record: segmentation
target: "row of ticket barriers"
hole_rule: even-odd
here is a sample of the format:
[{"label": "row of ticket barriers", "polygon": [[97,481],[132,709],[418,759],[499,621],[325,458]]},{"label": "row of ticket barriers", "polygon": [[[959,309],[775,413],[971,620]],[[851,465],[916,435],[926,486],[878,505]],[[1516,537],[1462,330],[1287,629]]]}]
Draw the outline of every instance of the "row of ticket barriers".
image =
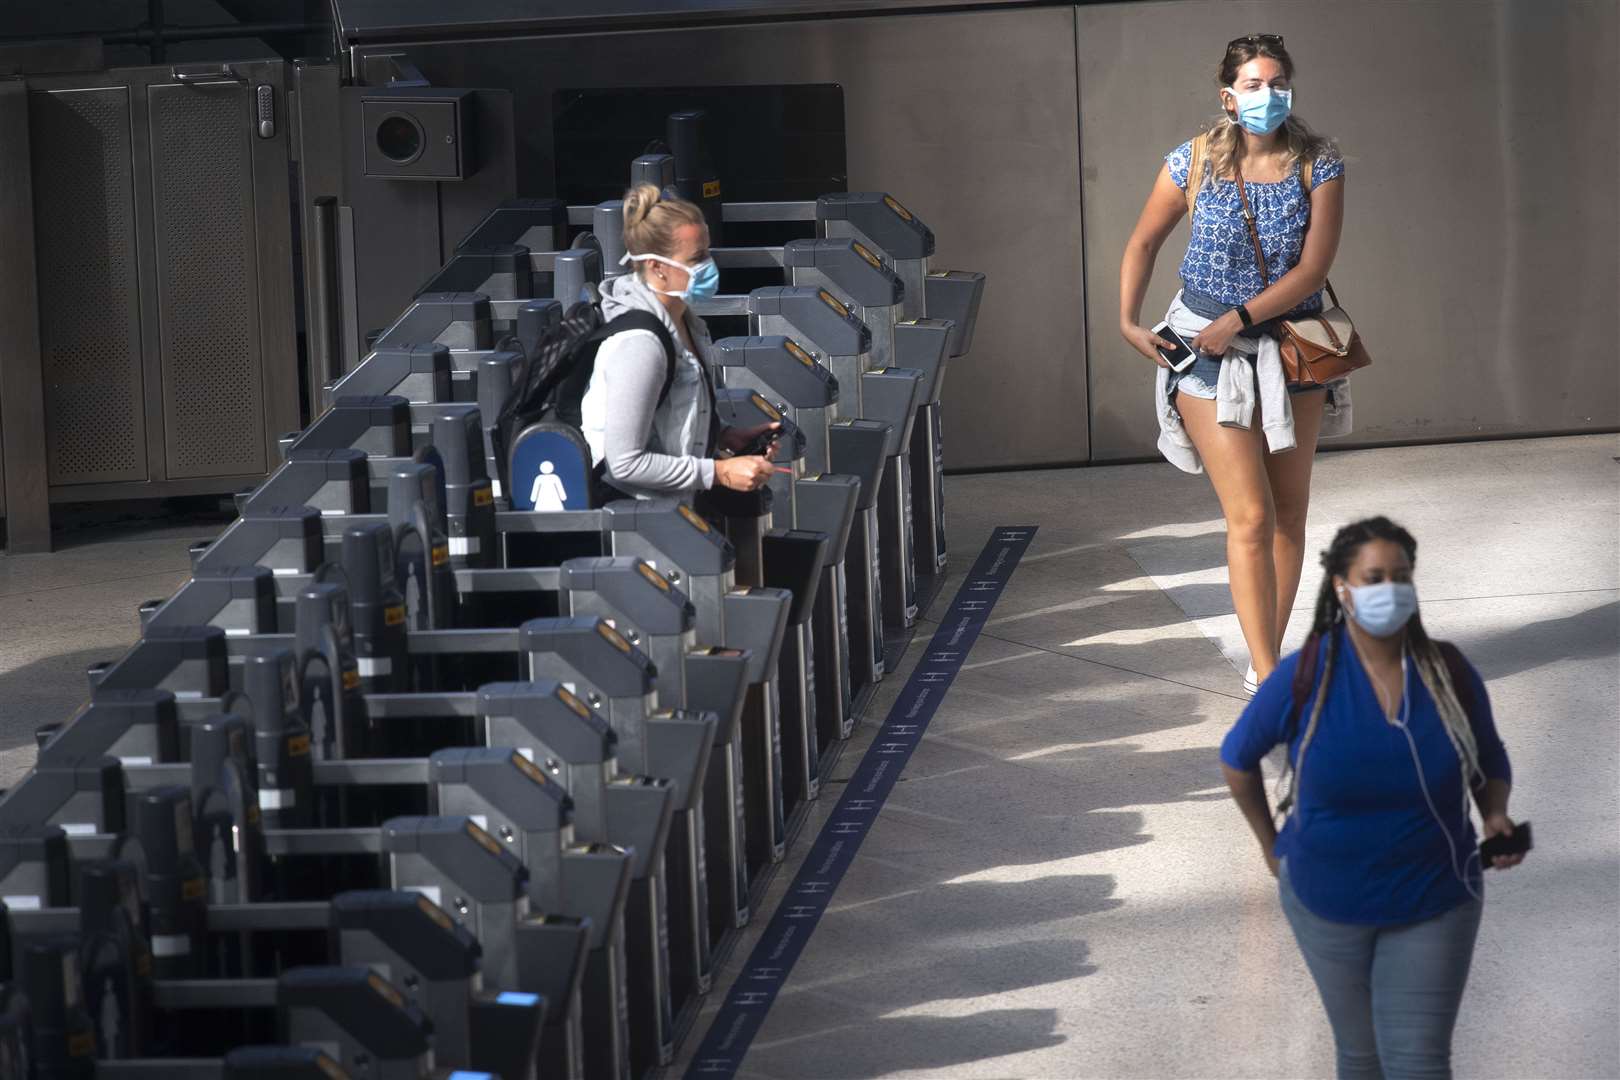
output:
[{"label": "row of ticket barriers", "polygon": [[[494,1075],[509,1080],[645,1077],[670,1064],[737,933],[748,923],[825,773],[945,570],[938,392],[947,362],[970,346],[983,275],[930,271],[933,234],[887,194],[833,194],[811,202],[709,206],[728,221],[812,221],[817,236],[776,247],[714,248],[721,272],[780,268],[783,282],[693,305],[701,315],[747,316],[749,335],[717,340],[716,406],[730,424],[781,423],[777,477],[765,491],[719,498],[706,517],[672,498],[539,512],[492,429],[525,357],[592,284],[622,270],[621,208],[520,199],[494,209],[356,367],[329,387],[329,410],[283,443],[284,464],[238,503],[238,519],[192,549],[192,578],[170,598],[141,606],[142,639],[119,660],[90,669],[91,699],[70,721],[40,730],[38,766],[0,801],[0,1076],[277,1079]],[[669,184],[673,160],[658,154],[636,160],[632,179]]]}]

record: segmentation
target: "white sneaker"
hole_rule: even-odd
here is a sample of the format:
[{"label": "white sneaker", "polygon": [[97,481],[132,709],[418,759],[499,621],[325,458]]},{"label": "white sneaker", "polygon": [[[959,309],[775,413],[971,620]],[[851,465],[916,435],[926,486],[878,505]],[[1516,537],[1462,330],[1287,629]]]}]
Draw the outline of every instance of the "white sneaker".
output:
[{"label": "white sneaker", "polygon": [[1243,687],[1244,696],[1252,698],[1257,693],[1259,686],[1259,682],[1255,668],[1250,664],[1247,669],[1244,680]]}]

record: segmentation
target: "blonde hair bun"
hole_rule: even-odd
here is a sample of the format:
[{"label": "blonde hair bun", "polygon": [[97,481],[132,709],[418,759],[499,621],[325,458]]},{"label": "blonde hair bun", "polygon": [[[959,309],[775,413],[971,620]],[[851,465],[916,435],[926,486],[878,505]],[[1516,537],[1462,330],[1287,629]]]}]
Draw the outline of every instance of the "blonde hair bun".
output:
[{"label": "blonde hair bun", "polygon": [[653,254],[669,257],[675,249],[675,230],[686,225],[705,225],[701,210],[695,204],[676,197],[667,197],[654,184],[642,183],[630,188],[623,200],[623,237],[626,250],[633,255]]},{"label": "blonde hair bun", "polygon": [[661,191],[654,185],[647,182],[633,186],[627,193],[623,201],[623,213],[624,225],[627,232],[633,227],[644,221],[661,199]]}]

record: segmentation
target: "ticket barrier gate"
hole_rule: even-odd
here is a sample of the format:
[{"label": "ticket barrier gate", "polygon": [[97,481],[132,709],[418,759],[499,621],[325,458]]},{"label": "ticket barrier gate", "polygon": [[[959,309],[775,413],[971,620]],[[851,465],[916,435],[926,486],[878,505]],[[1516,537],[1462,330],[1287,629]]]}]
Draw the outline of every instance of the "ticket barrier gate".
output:
[{"label": "ticket barrier gate", "polygon": [[[263,833],[270,854],[278,857],[382,854],[388,862],[391,887],[415,891],[448,904],[456,918],[490,948],[485,970],[498,987],[543,984],[563,1011],[574,992],[554,964],[565,955],[569,927],[585,928],[588,921],[530,919],[523,889],[530,872],[472,819],[452,818],[393,818],[380,828],[274,831]],[[155,787],[131,797],[135,823],[128,834],[74,833],[71,843],[79,860],[94,860],[133,852],[140,862],[156,976],[160,979],[186,979],[218,974],[222,966],[214,958],[231,952],[209,947],[207,930],[281,930],[309,926],[311,904],[239,903],[209,906],[207,897],[209,877],[190,846],[191,792],[183,787]],[[580,889],[605,883],[621,907],[628,880],[630,854],[596,845],[574,845],[569,830],[570,801],[553,789],[550,799],[520,799],[530,813],[551,806],[553,851],[548,861],[542,851],[532,859],[537,876],[545,870],[547,910],[582,905]],[[47,819],[28,824],[22,808],[8,801],[0,806],[7,837],[38,836],[44,841],[33,853],[14,842],[5,845],[13,872],[6,875],[6,887],[30,886],[23,871],[64,883],[70,874],[67,836]],[[443,801],[452,800],[460,789],[479,792],[502,787],[496,772],[486,768],[480,784],[465,760],[479,754],[511,773],[516,751],[503,747],[490,751],[454,750],[440,753],[431,764]],[[609,1025],[617,1019],[623,957],[611,940],[592,949],[592,963],[605,974],[604,1000],[592,1001],[588,1014]],[[417,777],[426,771],[409,762],[344,762],[351,779]],[[33,897],[51,907],[67,906],[67,889],[54,887]],[[590,1045],[612,1048],[617,1031],[597,1031],[603,1037]],[[553,1046],[561,1054],[578,1041],[565,1039]],[[236,827],[254,831],[245,816]]]},{"label": "ticket barrier gate", "polygon": [[[882,600],[869,608],[882,616],[877,626],[850,631],[881,646],[883,621],[902,631],[916,616],[915,576],[904,573],[910,562],[905,448],[923,376],[917,371],[892,367],[868,372],[865,357],[871,347],[872,335],[843,302],[824,287],[788,286],[757,289],[740,301],[757,333],[766,337],[786,336],[815,361],[824,362],[839,386],[838,414],[883,422],[891,427],[884,445],[883,479],[873,494],[878,511],[871,535],[858,538],[871,546],[854,545],[846,556],[866,578],[850,587],[864,596]],[[740,306],[739,298],[718,298],[718,307]],[[884,662],[875,656],[871,677],[881,677]],[[828,438],[844,438],[843,433],[834,427]],[[855,617],[865,614],[857,604]],[[834,465],[832,472],[846,471]]]},{"label": "ticket barrier gate", "polygon": [[[163,645],[163,635],[135,651],[136,658],[148,662],[134,665],[137,669],[144,668],[144,677],[154,677],[165,672],[178,672],[201,684],[185,692],[217,695],[222,692],[226,683],[223,666],[218,663],[218,648],[211,650],[210,663],[201,672],[186,667],[185,649],[169,648],[171,656],[167,664],[157,663],[155,658],[146,655]],[[351,783],[365,779],[367,767],[378,782],[400,782],[402,769],[409,771],[409,763],[386,762],[352,763],[336,762],[317,766],[317,770],[337,769],[337,778]],[[217,629],[207,632],[193,628],[190,634],[178,637],[177,645],[189,645],[195,652],[198,640],[217,644],[224,641],[223,634]],[[232,647],[238,649],[275,649],[283,643],[270,638],[232,639]],[[123,670],[133,662],[127,659],[107,674],[115,684]],[[340,587],[330,584],[311,585],[310,593],[329,593]],[[637,845],[644,851],[654,850],[648,843]],[[697,760],[703,758],[703,750],[690,755]],[[341,605],[333,604],[333,610],[341,610]]]},{"label": "ticket barrier gate", "polygon": [[[928,226],[888,194],[879,191],[825,194],[813,202],[727,203],[721,208],[724,221],[753,224],[781,222],[813,223],[819,237],[856,240],[899,276],[904,290],[898,326],[930,318],[950,324],[946,354],[954,359],[970,351],[985,280],[983,273],[930,270],[929,261],[935,250],[935,238]],[[919,551],[918,567],[935,574],[944,569],[947,551],[943,529],[942,436],[940,401],[943,369],[928,371],[929,386],[914,426],[910,453]],[[787,268],[786,248],[716,248],[712,251],[720,267]],[[569,207],[569,219],[576,224],[586,220],[588,207]],[[896,358],[900,365],[927,368],[916,359]]]},{"label": "ticket barrier gate", "polygon": [[[485,989],[478,938],[421,893],[377,890],[342,892],[329,901],[208,906],[209,940],[258,934],[280,938],[297,934],[322,963],[367,967],[430,1020],[437,1063],[516,1076],[569,1074],[570,1023],[578,1024],[580,1010],[568,1007],[583,975],[587,927],[582,921],[556,917],[532,917],[519,935],[549,937],[558,963],[550,973],[552,995]],[[83,863],[76,906],[10,912],[13,935],[20,945],[78,934],[84,1008],[93,1025],[97,1054],[103,1060],[170,1055],[205,1041],[159,1014],[162,1007],[185,1008],[223,996],[243,1005],[274,1003],[268,979],[203,970],[188,978],[153,980],[151,942],[142,926],[140,873],[132,861],[111,859]],[[130,1076],[221,1075],[218,1062],[160,1056],[159,1062],[129,1063]],[[359,1025],[343,1042],[376,1048],[370,1025]],[[301,997],[295,1007],[310,1008],[318,1001]],[[224,1032],[208,1036],[217,1044]]]},{"label": "ticket barrier gate", "polygon": [[[822,236],[854,239],[880,255],[900,277],[905,287],[901,319],[950,323],[945,354],[952,358],[960,357],[970,351],[985,281],[982,272],[931,271],[927,262],[935,252],[935,236],[924,223],[892,197],[880,192],[828,194],[815,201],[815,216]],[[938,574],[945,568],[947,549],[944,531],[942,472],[941,365],[917,418],[911,449],[916,502],[919,566]]]},{"label": "ticket barrier gate", "polygon": [[[822,288],[843,304],[871,331],[871,347],[866,363],[870,370],[859,374],[863,392],[862,415],[872,415],[872,403],[863,400],[879,390],[868,388],[879,373],[895,368],[918,372],[922,381],[912,406],[898,426],[901,447],[884,475],[881,503],[886,544],[882,552],[886,579],[901,586],[884,594],[892,602],[886,614],[890,622],[909,629],[918,611],[916,575],[918,564],[913,526],[913,458],[909,451],[916,417],[936,395],[943,370],[944,335],[938,332],[919,342],[916,324],[897,325],[904,293],[900,277],[859,241],[844,237],[789,242],[784,248],[784,262],[791,285]],[[936,344],[932,355],[920,346],[929,340]],[[922,366],[902,364],[901,352]],[[926,570],[932,574],[936,570],[930,557]]]},{"label": "ticket barrier gate", "polygon": [[[516,512],[501,514],[496,531],[503,537],[523,526],[544,525],[546,519],[560,526],[559,531],[581,531],[580,514],[539,515]],[[341,440],[352,441],[357,439],[361,421],[367,416],[377,419],[381,416],[374,398],[365,403],[356,402],[352,409],[355,419],[333,426],[333,431],[339,431]],[[759,728],[768,729],[774,725],[774,705],[779,699],[773,687],[766,686],[754,697],[757,707],[750,712],[759,717]],[[785,830],[785,817],[780,813],[770,813],[768,821],[784,821],[781,829],[755,830],[759,837],[773,836],[767,854],[755,862],[773,860],[782,847],[781,831]],[[476,465],[474,454],[445,455],[446,470],[454,480],[458,469]],[[394,441],[388,448],[398,448],[401,426],[396,405],[386,420],[394,434]],[[457,579],[465,597],[469,585],[473,584],[474,578],[458,572]],[[340,527],[345,519],[332,517],[326,522],[327,528]],[[446,527],[452,533],[458,532],[455,515],[451,515]],[[707,530],[707,524],[688,511],[685,519],[689,523],[695,520]],[[728,775],[735,777],[739,767],[734,763],[728,766]],[[766,802],[779,801],[779,794],[762,796]],[[491,575],[490,582],[493,586],[501,583],[498,575]],[[618,538],[626,535],[623,529],[613,532]],[[722,629],[716,623],[710,629],[717,633]],[[491,543],[488,539],[482,541],[472,536],[472,542]],[[727,798],[724,805],[735,803],[735,799]],[[795,682],[792,687],[797,691],[800,683]],[[439,420],[448,420],[453,417],[441,416]]]},{"label": "ticket barrier gate", "polygon": [[[536,675],[555,675],[579,692],[577,698],[559,687],[553,701],[542,696],[538,704],[564,714],[580,711],[587,700],[625,736],[620,745],[620,760],[634,772],[696,777],[705,753],[711,721],[663,712],[647,715],[647,704],[653,688],[652,666],[646,657],[598,618],[540,620],[523,628],[521,644]],[[423,763],[382,760],[317,763],[303,788],[278,792],[280,806],[302,807],[313,804],[312,787],[316,782],[385,783],[417,778]],[[399,721],[476,715],[477,702],[474,694],[373,694],[364,696],[365,710],[373,720]],[[703,655],[700,662],[689,663],[694,696],[718,674],[729,679],[732,696],[742,680],[741,657]],[[181,714],[206,715],[222,706],[222,699],[192,698],[178,704]],[[280,705],[279,682],[267,679],[277,712]],[[173,696],[151,693],[174,713]],[[495,744],[495,734],[485,731],[486,741]],[[676,949],[676,968],[680,970],[681,953]],[[547,900],[546,909],[556,910],[558,905]],[[150,775],[149,780],[162,778],[161,772]],[[677,784],[677,805],[683,800]],[[504,740],[523,748],[522,741]],[[636,842],[638,851],[650,845]]]},{"label": "ticket barrier gate", "polygon": [[[829,533],[828,559],[815,603],[817,717],[823,746],[848,736],[854,725],[854,685],[851,674],[848,578],[845,556],[856,521],[861,489],[875,493],[883,465],[882,443],[856,443],[850,450],[877,450],[856,476],[827,473],[839,387],[831,373],[791,339],[780,336],[728,338],[716,342],[716,381],[726,391],[755,391],[770,408],[788,417],[805,440],[804,474],[796,476],[791,499],[792,525]],[[754,402],[754,409],[769,418],[773,415]]]},{"label": "ticket barrier gate", "polygon": [[[199,575],[208,569],[212,559],[253,558],[256,552],[278,564],[271,570],[283,587],[297,583],[320,562],[320,533],[323,525],[341,527],[345,519],[323,518],[313,511],[281,512],[254,509],[205,550],[199,560]],[[757,628],[748,640],[757,658],[751,682],[762,685],[767,679],[761,667],[775,655],[781,640],[781,629],[771,630],[772,619],[741,619],[734,614],[729,634],[717,618],[722,609],[717,600],[728,588],[720,584],[724,546],[718,544],[718,537],[704,535],[707,525],[689,511],[681,515],[671,503],[663,513],[672,527],[664,530],[666,547],[685,537],[684,563],[695,567],[694,559],[706,552],[714,564],[706,575],[689,570],[685,580],[690,586],[701,581],[706,633],[739,641],[738,629],[751,625]],[[616,513],[609,511],[615,524],[610,534],[617,545],[634,542],[638,529],[650,528],[656,518],[646,504],[627,504]],[[741,857],[731,858],[730,853],[740,850],[737,834],[742,825],[733,818],[723,824],[732,841],[721,853],[710,854],[710,865],[716,872],[727,871],[732,882],[745,882]],[[549,523],[574,529],[592,515],[541,515],[502,514],[502,531],[508,526],[533,527]],[[723,608],[742,613],[762,603],[778,611],[785,611],[786,595],[754,589],[748,594],[727,598]],[[727,751],[725,739],[720,742],[725,760],[713,775],[725,777],[740,792],[735,744]],[[724,922],[712,923],[713,930],[740,923],[746,909],[746,884],[735,884],[726,890],[737,897],[733,914]],[[708,801],[716,812],[739,801],[735,798],[719,798],[716,791]],[[723,709],[726,699],[712,696],[702,706]],[[768,684],[755,698],[774,699]],[[183,590],[181,596],[201,585],[199,580]],[[709,664],[723,664],[726,657],[713,657]],[[712,826],[706,833],[712,838],[718,834]],[[756,832],[780,832],[762,828]]]},{"label": "ticket barrier gate", "polygon": [[[624,810],[610,838],[624,841],[636,854],[631,895],[641,902],[628,913],[633,920],[639,917],[646,926],[633,926],[628,942],[638,970],[649,973],[647,982],[656,1001],[667,1002],[667,964],[660,960],[666,941],[663,925],[662,855],[668,832],[670,791],[666,782],[617,787],[580,806],[605,806],[614,801],[621,804],[644,791],[657,794],[662,812]],[[425,762],[389,759],[365,761],[328,760],[316,763],[315,779],[318,786],[324,780],[350,786],[367,783],[395,784],[427,782],[427,765],[437,766],[436,757]],[[265,840],[272,854],[303,854],[302,842],[314,843],[313,854],[329,854],[352,849],[330,846],[330,830],[313,830],[313,839],[282,833],[268,833]],[[660,1013],[633,1008],[631,1016],[643,1018],[635,1030],[642,1034],[634,1045],[651,1044],[646,1053],[657,1057],[668,1027]],[[550,707],[551,714],[574,724],[583,716],[587,723],[595,721],[584,705],[573,699],[565,712],[547,697],[541,704]],[[276,650],[287,644],[273,636],[230,639],[232,650]],[[610,841],[609,827],[604,820],[599,827],[581,831],[587,840]],[[317,747],[325,747],[323,758],[340,759],[358,756],[317,740]],[[329,619],[332,610],[341,610],[341,602],[305,608]],[[305,594],[332,595],[340,586],[316,583]],[[388,716],[364,705],[356,712],[366,712],[373,723]],[[603,976],[598,980],[604,993],[623,982]],[[524,767],[509,750],[502,759],[522,772]],[[706,745],[688,756],[700,763],[706,758]],[[224,641],[224,635],[218,629],[201,636],[214,641]],[[212,692],[220,687],[217,675],[202,688]],[[547,910],[567,910],[566,906],[548,902]],[[600,782],[605,772],[598,760],[595,775]],[[600,731],[611,741],[611,733],[604,724]],[[612,923],[608,918],[598,920],[604,928]],[[530,780],[540,775],[530,766]],[[537,884],[541,878],[535,874],[530,884]],[[618,956],[616,951],[601,954],[606,957]],[[598,1000],[597,1004],[606,1009],[606,1001]],[[480,937],[490,940],[480,927]],[[363,835],[358,843],[370,843]],[[596,967],[610,963],[605,958]]]}]

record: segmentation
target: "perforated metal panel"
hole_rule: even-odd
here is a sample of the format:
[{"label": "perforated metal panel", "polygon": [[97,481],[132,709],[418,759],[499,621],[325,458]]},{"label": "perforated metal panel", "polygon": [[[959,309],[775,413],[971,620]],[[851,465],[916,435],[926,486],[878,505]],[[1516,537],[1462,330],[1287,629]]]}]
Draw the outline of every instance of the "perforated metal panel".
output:
[{"label": "perforated metal panel", "polygon": [[147,479],[147,470],[128,90],[115,87],[32,93],[30,100],[42,360],[46,397],[49,483],[59,485]]},{"label": "perforated metal panel", "polygon": [[158,280],[167,473],[171,479],[257,472],[265,470],[264,412],[258,310],[250,144],[252,105],[248,89],[235,83],[198,86],[157,85],[148,89],[158,252]]}]

